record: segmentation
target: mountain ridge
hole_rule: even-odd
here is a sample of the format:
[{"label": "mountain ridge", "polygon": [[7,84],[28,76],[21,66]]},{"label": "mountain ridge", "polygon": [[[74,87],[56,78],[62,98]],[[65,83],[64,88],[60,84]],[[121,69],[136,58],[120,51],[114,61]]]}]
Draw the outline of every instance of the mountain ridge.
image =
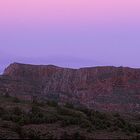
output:
[{"label": "mountain ridge", "polygon": [[[78,104],[83,105],[87,107],[92,108],[99,110],[116,111],[126,111],[131,112],[135,111],[139,112],[140,110],[140,69],[136,69],[127,67],[101,66],[95,67],[88,67],[76,69],[64,68],[52,65],[37,65],[16,63],[12,63],[10,66],[5,69],[4,73],[0,79],[0,89],[4,89],[2,91],[8,92],[12,96],[16,96],[20,98],[30,99],[31,101],[35,96],[39,100],[45,100],[49,99],[54,100],[63,104],[67,102],[74,104]],[[6,75],[7,80],[3,78]]]},{"label": "mountain ridge", "polygon": [[46,64],[48,65],[42,64],[33,64],[29,63],[29,64],[17,62],[14,62],[10,64],[9,65],[8,67],[12,65],[21,65],[28,66],[32,66],[36,67],[34,66],[39,67],[37,66],[46,67],[51,67],[49,66],[62,68],[73,69],[78,70],[79,69],[92,68],[102,68],[107,67],[120,68],[124,68],[133,69],[140,70],[140,68],[131,67],[125,66],[116,66],[110,65],[104,66],[106,65],[98,66],[85,66],[77,68],[65,67],[60,66],[51,64]]}]

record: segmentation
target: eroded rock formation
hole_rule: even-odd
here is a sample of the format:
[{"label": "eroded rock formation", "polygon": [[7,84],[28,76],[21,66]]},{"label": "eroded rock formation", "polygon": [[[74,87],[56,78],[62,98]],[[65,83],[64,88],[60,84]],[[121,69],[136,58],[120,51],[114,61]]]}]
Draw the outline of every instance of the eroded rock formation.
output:
[{"label": "eroded rock formation", "polygon": [[33,95],[40,99],[44,99],[48,98],[56,100],[61,103],[70,102],[76,104],[81,104],[95,109],[113,111],[135,111],[140,112],[140,69],[135,69],[124,67],[96,67],[76,69],[63,68],[50,65],[42,66],[44,65],[29,65],[16,63],[12,63],[9,67],[5,69],[4,74],[0,78],[0,93],[2,94],[8,92],[10,95],[20,97],[18,98],[32,99]]}]

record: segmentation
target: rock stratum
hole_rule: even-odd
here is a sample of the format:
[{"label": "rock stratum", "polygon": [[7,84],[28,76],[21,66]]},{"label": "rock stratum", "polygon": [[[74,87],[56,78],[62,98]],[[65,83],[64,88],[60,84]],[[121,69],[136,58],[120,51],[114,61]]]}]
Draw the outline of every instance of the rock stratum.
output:
[{"label": "rock stratum", "polygon": [[0,77],[0,94],[8,94],[12,96],[15,96],[22,99],[31,100],[35,98],[39,100],[45,100],[49,99],[57,101],[61,104],[67,103],[68,102],[77,105],[81,105],[98,110],[110,111],[127,112],[140,112],[140,69],[136,69],[125,67],[115,67],[111,66],[103,67],[93,67],[76,69],[64,68],[59,67],[51,65],[31,65],[27,64],[13,63],[5,69],[4,73]]}]

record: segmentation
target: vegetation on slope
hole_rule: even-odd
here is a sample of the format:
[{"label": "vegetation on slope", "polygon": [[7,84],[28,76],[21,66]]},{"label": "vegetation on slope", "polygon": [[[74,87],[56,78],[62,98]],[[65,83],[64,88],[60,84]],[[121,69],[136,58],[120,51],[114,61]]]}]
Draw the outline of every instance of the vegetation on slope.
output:
[{"label": "vegetation on slope", "polygon": [[1,96],[0,99],[0,138],[31,138],[36,139],[36,138],[40,139],[44,138],[49,139],[78,139],[101,138],[129,138],[138,138],[140,133],[140,117],[138,114],[137,116],[131,115],[134,117],[129,117],[125,115],[121,116],[120,114],[116,113],[106,113],[93,110],[82,107],[75,107],[71,104],[68,103],[62,106],[57,104],[57,102],[52,101],[48,101],[45,103],[32,102],[26,101],[22,101],[16,98],[7,96]]}]

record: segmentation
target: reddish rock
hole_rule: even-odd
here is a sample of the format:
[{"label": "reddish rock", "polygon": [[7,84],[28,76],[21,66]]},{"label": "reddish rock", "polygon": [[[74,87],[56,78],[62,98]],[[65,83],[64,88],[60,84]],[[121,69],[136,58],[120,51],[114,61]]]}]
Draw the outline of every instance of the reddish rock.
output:
[{"label": "reddish rock", "polygon": [[135,111],[140,112],[140,69],[135,69],[124,67],[96,67],[76,69],[62,68],[51,65],[44,66],[42,65],[28,65],[24,64],[14,63],[9,66],[4,72],[4,73],[0,78],[0,91],[7,91],[11,95],[17,96],[23,98],[31,98],[35,96],[40,99],[48,98],[57,100],[62,103],[67,102],[71,102],[77,104],[82,104],[92,108],[101,110],[122,111]]}]

